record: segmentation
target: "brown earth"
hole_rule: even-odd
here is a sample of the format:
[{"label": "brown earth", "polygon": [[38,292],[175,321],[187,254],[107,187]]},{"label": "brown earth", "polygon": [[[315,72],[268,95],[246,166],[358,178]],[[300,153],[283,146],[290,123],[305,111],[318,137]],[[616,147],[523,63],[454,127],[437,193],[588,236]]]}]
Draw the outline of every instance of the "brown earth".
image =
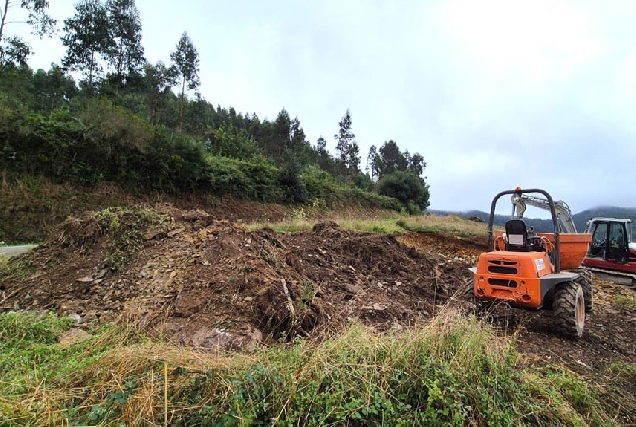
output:
[{"label": "brown earth", "polygon": [[[271,344],[298,336],[319,340],[337,333],[350,321],[359,321],[379,331],[399,330],[425,323],[446,303],[456,304],[468,313],[475,309],[465,293],[469,267],[475,265],[478,256],[485,248],[485,239],[467,239],[433,233],[414,233],[396,236],[346,231],[333,222],[320,222],[310,231],[280,234],[269,228],[251,232],[240,222],[216,219],[223,216],[199,210],[181,210],[166,204],[156,209],[168,219],[143,230],[134,261],[117,269],[107,255],[112,249],[113,236],[102,230],[93,212],[63,223],[48,243],[10,262],[33,265],[34,272],[25,280],[7,278],[0,282],[0,310],[55,310],[58,314],[74,316],[84,325],[120,319],[140,321],[150,332],[175,343],[202,349],[248,349],[258,344]],[[528,364],[566,366],[603,391],[601,396],[623,424],[636,423],[636,387],[633,369],[636,365],[636,308],[633,303],[634,292],[626,287],[595,279],[595,309],[588,317],[584,337],[575,341],[555,335],[551,329],[551,311],[500,310],[491,316],[501,334],[513,335]],[[631,376],[625,373],[623,366],[631,366]],[[124,214],[121,227],[128,225]]]}]

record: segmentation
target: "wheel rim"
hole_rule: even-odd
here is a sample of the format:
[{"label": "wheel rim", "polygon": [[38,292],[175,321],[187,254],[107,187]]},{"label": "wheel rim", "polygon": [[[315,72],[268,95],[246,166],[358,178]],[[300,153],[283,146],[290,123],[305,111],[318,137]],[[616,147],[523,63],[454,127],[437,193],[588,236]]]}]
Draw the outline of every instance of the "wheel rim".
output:
[{"label": "wheel rim", "polygon": [[585,319],[585,312],[584,303],[583,299],[581,295],[578,295],[576,299],[576,318],[577,328],[582,329]]}]

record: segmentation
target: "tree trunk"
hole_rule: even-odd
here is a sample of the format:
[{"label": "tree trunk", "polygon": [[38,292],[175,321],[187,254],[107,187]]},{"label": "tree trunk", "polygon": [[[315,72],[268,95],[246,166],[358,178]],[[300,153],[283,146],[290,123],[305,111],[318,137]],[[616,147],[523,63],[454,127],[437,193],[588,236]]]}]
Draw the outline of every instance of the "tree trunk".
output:
[{"label": "tree trunk", "polygon": [[184,100],[185,87],[186,83],[186,79],[184,78],[183,80],[180,104],[179,117],[179,125],[178,129],[180,133],[182,130],[183,108]]},{"label": "tree trunk", "polygon": [[4,12],[3,12],[1,21],[0,26],[0,44],[2,43],[3,33],[4,28],[9,5],[10,1],[9,0],[5,0]]}]

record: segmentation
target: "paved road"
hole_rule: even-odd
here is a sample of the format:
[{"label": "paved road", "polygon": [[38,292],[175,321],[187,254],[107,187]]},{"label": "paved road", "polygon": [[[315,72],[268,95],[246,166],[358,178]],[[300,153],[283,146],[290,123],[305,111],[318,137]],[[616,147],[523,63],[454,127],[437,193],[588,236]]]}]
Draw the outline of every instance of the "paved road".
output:
[{"label": "paved road", "polygon": [[8,255],[8,256],[20,254],[28,251],[36,247],[38,245],[22,245],[20,246],[0,246],[0,255]]}]

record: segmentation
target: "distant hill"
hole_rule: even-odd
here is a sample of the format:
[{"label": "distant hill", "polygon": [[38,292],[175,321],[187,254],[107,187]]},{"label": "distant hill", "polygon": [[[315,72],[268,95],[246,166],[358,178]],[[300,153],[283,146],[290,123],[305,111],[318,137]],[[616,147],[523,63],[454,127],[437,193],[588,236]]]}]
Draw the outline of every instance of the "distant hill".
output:
[{"label": "distant hill", "polygon": [[583,231],[585,228],[585,223],[590,219],[596,217],[604,217],[613,218],[632,219],[632,221],[636,222],[636,208],[608,207],[596,207],[598,208],[589,209],[573,215],[573,218],[578,231]]},{"label": "distant hill", "polygon": [[[606,207],[596,207],[598,208],[588,209],[576,214],[572,215],[578,232],[584,232],[586,223],[589,219],[596,217],[623,218],[629,218],[636,223],[636,208]],[[439,210],[428,210],[431,214],[441,216],[456,215],[467,218],[478,217],[487,222],[489,219],[489,213],[478,210],[460,211],[462,212]],[[525,218],[527,224],[534,225],[536,231],[541,232],[548,232],[552,231],[552,221],[548,219]],[[495,225],[503,226],[510,218],[508,215],[495,215]]]}]

